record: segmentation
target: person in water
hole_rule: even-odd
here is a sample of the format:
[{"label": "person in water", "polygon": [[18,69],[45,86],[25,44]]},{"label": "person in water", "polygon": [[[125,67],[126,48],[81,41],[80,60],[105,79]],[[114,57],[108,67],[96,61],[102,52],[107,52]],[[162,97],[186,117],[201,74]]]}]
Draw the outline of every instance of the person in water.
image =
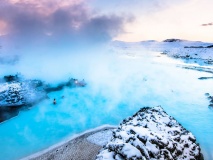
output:
[{"label": "person in water", "polygon": [[53,104],[56,104],[56,99],[54,97]]}]

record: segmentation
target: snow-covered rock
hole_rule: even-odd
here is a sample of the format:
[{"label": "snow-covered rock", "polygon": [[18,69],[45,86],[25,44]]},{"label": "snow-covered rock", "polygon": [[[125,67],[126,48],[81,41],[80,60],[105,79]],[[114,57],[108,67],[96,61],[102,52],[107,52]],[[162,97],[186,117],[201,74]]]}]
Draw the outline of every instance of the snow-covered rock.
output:
[{"label": "snow-covered rock", "polygon": [[0,122],[2,122],[13,117],[18,115],[20,109],[24,107],[29,107],[39,102],[43,99],[47,97],[47,95],[45,91],[42,87],[42,82],[39,80],[22,80],[18,78],[18,77],[14,79],[15,76],[8,76],[7,82],[1,82],[0,85]]},{"label": "snow-covered rock", "polygon": [[83,87],[87,84],[84,80],[80,81],[72,78],[65,82],[61,82],[60,84],[56,85],[52,85],[47,83],[40,80],[29,80],[25,79],[22,75],[18,74],[14,75],[12,75],[4,76],[4,78],[0,79],[0,122],[2,122],[13,117],[18,115],[20,109],[24,107],[30,107],[42,101],[43,99],[48,98],[47,94],[50,92],[58,91],[63,89],[65,87]]},{"label": "snow-covered rock", "polygon": [[47,97],[47,93],[61,90],[65,87],[83,87],[87,84],[84,80],[80,81],[76,79],[70,78],[67,82],[63,82],[55,86],[53,86],[44,82],[40,80],[28,80],[24,79],[21,75],[18,74],[14,76],[12,75],[6,76],[5,75],[3,79],[1,79],[0,88],[0,108],[11,107],[19,107],[23,106],[32,105],[38,102]]},{"label": "snow-covered rock", "polygon": [[19,107],[25,105],[29,105],[34,103],[46,97],[46,94],[43,89],[39,89],[37,85],[41,82],[37,80],[25,80],[27,81],[17,82],[9,82],[1,83],[0,86],[0,107]]},{"label": "snow-covered rock", "polygon": [[192,133],[188,131],[179,124],[174,118],[170,116],[160,107],[155,107],[151,108],[147,107],[139,110],[136,114],[129,118],[124,120],[123,121],[118,128],[113,131],[112,137],[108,144],[104,146],[96,158],[97,160],[116,159],[121,160],[125,159],[132,160],[177,160],[187,160],[191,159],[198,160],[202,160],[203,158],[200,147],[196,142],[196,140]]}]

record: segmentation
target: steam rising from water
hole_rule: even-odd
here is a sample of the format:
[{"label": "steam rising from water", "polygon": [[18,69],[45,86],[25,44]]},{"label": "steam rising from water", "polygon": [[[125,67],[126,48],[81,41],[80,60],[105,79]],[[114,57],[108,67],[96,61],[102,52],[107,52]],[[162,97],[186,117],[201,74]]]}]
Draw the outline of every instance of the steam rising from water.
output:
[{"label": "steam rising from water", "polygon": [[[116,125],[123,119],[133,114],[143,106],[152,106],[161,105],[169,114],[173,116],[195,135],[203,148],[207,157],[211,157],[211,142],[208,140],[212,138],[213,130],[212,121],[213,113],[208,111],[208,102],[203,93],[208,93],[213,94],[212,89],[208,86],[213,86],[212,81],[202,81],[197,78],[202,77],[209,76],[209,74],[177,68],[175,63],[160,63],[169,61],[164,57],[157,57],[157,53],[145,51],[140,47],[134,45],[129,48],[100,47],[75,54],[47,55],[27,55],[21,56],[19,62],[12,66],[4,64],[0,69],[2,74],[20,72],[28,78],[38,78],[53,83],[64,81],[71,77],[85,79],[88,85],[84,88],[66,88],[58,92],[53,92],[48,95],[50,99],[45,100],[38,104],[28,111],[21,112],[19,116],[2,124],[0,128],[0,137],[3,137],[1,150],[5,151],[1,156],[9,156],[10,147],[18,148],[14,156],[21,157],[45,148],[59,141],[68,135],[82,132],[88,129],[93,128],[105,124],[111,124]],[[51,105],[54,97],[57,101],[57,105]],[[16,140],[12,142],[9,140],[12,136]],[[22,148],[19,144],[24,144],[27,148]],[[202,124],[208,124],[204,128]],[[44,142],[41,145],[40,141]],[[65,96],[65,98],[60,97]]]},{"label": "steam rising from water", "polygon": [[[70,77],[86,78],[86,74],[91,75],[95,74],[94,68],[97,67],[101,70],[105,68],[104,64],[108,64],[113,58],[108,55],[106,45],[116,36],[120,33],[124,32],[123,27],[124,23],[132,22],[133,17],[129,16],[123,17],[112,14],[103,15],[96,12],[88,6],[88,4],[83,1],[74,1],[60,2],[56,0],[54,4],[50,1],[41,1],[37,2],[31,1],[12,1],[2,0],[0,7],[0,22],[6,24],[8,32],[4,36],[0,36],[0,55],[1,75],[14,74],[18,72],[22,73],[26,78],[39,78],[51,82],[66,80]],[[14,64],[13,66],[7,65],[7,63]]]},{"label": "steam rising from water", "polygon": [[[71,4],[67,6],[54,9],[47,15],[43,15],[42,11],[37,12],[33,6],[29,4],[32,10],[24,10],[18,5],[8,5],[9,1],[3,0],[4,8],[0,8],[0,19],[6,20],[10,28],[10,34],[0,38],[2,44],[1,57],[6,58],[11,55],[18,55],[18,60],[15,64],[0,63],[0,75],[2,76],[19,72],[29,79],[40,79],[52,83],[58,83],[72,78],[85,79],[88,85],[84,88],[72,89],[67,88],[61,91],[49,94],[50,100],[45,100],[28,111],[21,112],[19,116],[1,125],[0,130],[1,144],[0,148],[2,157],[10,156],[11,146],[17,151],[17,157],[21,157],[49,146],[59,141],[68,134],[72,135],[100,125],[108,123],[116,125],[124,118],[128,117],[141,107],[145,106],[151,106],[162,105],[169,114],[174,116],[197,136],[202,146],[207,146],[204,151],[208,152],[212,150],[211,146],[213,146],[209,140],[213,134],[212,117],[212,112],[209,112],[204,94],[206,92],[213,94],[211,81],[200,81],[198,78],[209,74],[186,70],[176,67],[175,64],[163,64],[156,61],[156,53],[149,52],[144,50],[140,47],[134,45],[130,48],[122,47],[121,50],[113,47],[108,47],[111,39],[118,33],[123,31],[123,23],[131,21],[132,18],[124,19],[114,15],[100,15],[94,14],[88,10],[84,3],[76,4]],[[57,106],[52,105],[52,98],[57,98]],[[15,141],[10,141],[12,136]],[[204,128],[202,124],[208,124]],[[11,9],[11,12],[5,12]],[[64,94],[65,98],[61,99]]]}]

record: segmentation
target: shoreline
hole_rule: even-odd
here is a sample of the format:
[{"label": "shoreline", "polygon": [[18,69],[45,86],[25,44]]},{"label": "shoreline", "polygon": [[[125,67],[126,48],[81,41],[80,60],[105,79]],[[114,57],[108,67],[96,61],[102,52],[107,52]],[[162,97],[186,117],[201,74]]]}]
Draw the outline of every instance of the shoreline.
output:
[{"label": "shoreline", "polygon": [[83,157],[87,157],[87,159],[94,159],[94,158],[98,153],[102,146],[91,142],[87,140],[87,136],[88,137],[95,134],[100,132],[112,130],[116,128],[116,126],[110,125],[103,125],[93,129],[85,130],[87,131],[66,138],[62,141],[51,146],[45,149],[30,155],[26,157],[21,158],[20,160],[45,160],[50,159],[59,160],[68,159],[72,156],[71,160],[84,159]]}]

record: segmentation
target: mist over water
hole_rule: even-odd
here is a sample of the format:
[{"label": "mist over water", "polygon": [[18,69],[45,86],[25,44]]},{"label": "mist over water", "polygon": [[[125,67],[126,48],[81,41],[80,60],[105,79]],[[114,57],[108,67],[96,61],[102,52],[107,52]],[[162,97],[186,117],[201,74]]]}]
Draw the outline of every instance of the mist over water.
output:
[{"label": "mist over water", "polygon": [[[151,52],[138,45],[122,46],[115,47],[111,42],[113,38],[124,32],[125,25],[134,21],[134,17],[129,14],[116,15],[114,12],[105,14],[99,12],[90,6],[89,3],[83,0],[77,1],[53,1],[48,0],[34,1],[21,1],[1,0],[0,5],[0,27],[6,26],[5,32],[0,33],[0,77],[7,75],[14,75],[19,72],[27,79],[37,79],[42,80],[53,85],[66,81],[70,78],[84,79],[87,84],[84,88],[65,88],[60,91],[48,93],[49,99],[45,99],[28,110],[24,110],[20,111],[19,115],[0,124],[0,159],[3,157],[8,160],[16,160],[42,150],[63,140],[90,129],[106,124],[117,125],[125,118],[132,115],[142,107],[147,106],[154,106],[161,105],[169,115],[174,116],[184,127],[192,132],[196,137],[201,146],[205,159],[213,159],[213,108],[208,108],[209,102],[206,98],[205,93],[209,93],[213,96],[213,82],[211,79],[205,80],[198,80],[199,77],[209,77],[213,75],[207,73],[183,69],[175,65],[182,62],[162,56],[159,57],[159,53]],[[52,105],[54,97],[58,104]],[[163,4],[157,11],[165,7]],[[149,11],[151,12],[155,11],[155,7]],[[150,9],[151,8],[144,5],[143,6]],[[152,2],[158,4],[157,1]],[[141,9],[141,5],[137,5]]]},{"label": "mist over water", "polygon": [[[181,62],[161,56],[160,58],[158,53],[145,51],[139,46],[134,46],[127,48],[119,48],[103,46],[97,46],[97,49],[83,50],[77,54],[62,54],[54,55],[50,54],[40,55],[38,54],[21,56],[18,62],[14,64],[1,64],[0,72],[2,76],[15,73],[20,71],[26,78],[35,79],[40,79],[53,84],[56,84],[69,78],[74,78],[83,79],[87,82],[87,86],[83,88],[65,88],[61,91],[49,93],[50,99],[45,100],[36,105],[29,110],[20,112],[18,116],[5,122],[0,124],[1,150],[0,156],[9,159],[17,159],[39,151],[59,142],[65,138],[105,124],[117,125],[125,118],[132,115],[142,107],[147,106],[154,106],[161,105],[169,115],[174,116],[184,127],[192,132],[196,137],[201,146],[203,152],[206,159],[212,159],[213,110],[208,107],[209,103],[204,94],[207,93],[213,94],[211,87],[213,84],[212,80],[199,80],[198,77],[212,76],[207,73],[183,69],[175,66]],[[51,103],[55,97],[57,101],[57,106]],[[11,155],[11,149],[15,152]]]}]

